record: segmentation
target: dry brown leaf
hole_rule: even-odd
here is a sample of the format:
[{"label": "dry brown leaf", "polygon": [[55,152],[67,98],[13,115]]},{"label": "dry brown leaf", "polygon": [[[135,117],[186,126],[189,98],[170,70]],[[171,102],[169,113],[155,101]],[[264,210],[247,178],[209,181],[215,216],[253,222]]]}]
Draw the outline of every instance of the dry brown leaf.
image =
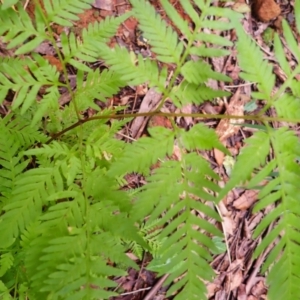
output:
[{"label": "dry brown leaf", "polygon": [[214,149],[214,156],[216,161],[219,166],[221,166],[223,164],[225,156],[225,154],[221,151],[217,149]]},{"label": "dry brown leaf", "polygon": [[245,284],[241,284],[238,288],[238,296],[237,296],[239,300],[247,300],[246,288]]},{"label": "dry brown leaf", "polygon": [[222,219],[222,223],[224,230],[227,234],[233,235],[234,230],[236,227],[235,223],[232,219],[232,218],[224,216],[226,217],[224,217],[223,215]]},{"label": "dry brown leaf", "polygon": [[99,9],[111,11],[113,7],[113,5],[112,0],[97,0],[91,5],[94,7]]},{"label": "dry brown leaf", "polygon": [[231,291],[239,287],[242,283],[244,278],[243,277],[242,269],[243,265],[243,261],[241,259],[237,259],[230,265],[230,269],[235,271],[231,273],[229,273],[227,278],[229,285],[230,291]]},{"label": "dry brown leaf", "polygon": [[[161,98],[161,94],[156,92],[154,88],[150,88],[152,89],[149,89],[143,100],[138,113],[142,113],[151,111],[155,109],[159,103]],[[132,123],[131,128],[132,137],[136,138],[140,137],[144,129],[149,118],[142,117],[138,117],[134,119]]]},{"label": "dry brown leaf", "polygon": [[171,121],[166,117],[164,116],[154,115],[154,116],[150,118],[148,124],[148,128],[154,127],[158,126],[163,127],[170,129],[174,128],[172,126],[172,125]]},{"label": "dry brown leaf", "polygon": [[248,190],[243,194],[238,198],[238,199],[233,202],[233,205],[236,209],[241,210],[246,210],[254,204],[257,199],[257,197],[258,191],[252,190]]},{"label": "dry brown leaf", "polygon": [[[219,139],[224,146],[226,146],[226,139],[232,136],[237,133],[240,127],[235,124],[242,123],[244,119],[235,119],[233,120],[228,118],[226,119],[222,119],[219,123],[216,129],[216,132],[219,138]],[[227,108],[226,113],[228,115],[243,116],[244,106],[243,100],[242,102],[241,100],[240,93],[240,89],[238,89],[232,97]],[[223,163],[225,155],[220,151],[218,149],[214,149],[214,155],[216,160],[220,167]]]},{"label": "dry brown leaf", "polygon": [[266,288],[265,283],[264,285],[264,280],[261,280],[259,281],[252,287],[251,292],[253,295],[259,298],[261,295],[265,294],[267,289]]},{"label": "dry brown leaf", "polygon": [[[232,136],[238,132],[239,128],[240,127],[235,124],[242,123],[244,119],[233,119],[227,118],[221,120],[216,129],[216,132],[221,142],[225,142],[227,138],[231,137]],[[233,95],[231,99],[227,108],[226,113],[228,115],[243,116],[244,106],[243,100],[242,102],[241,100],[240,93],[240,89],[237,89],[236,93]]]},{"label": "dry brown leaf", "polygon": [[252,7],[253,7],[253,12],[256,17],[261,21],[264,22],[268,22],[273,19],[274,19],[280,15],[281,11],[280,6],[273,0],[255,0]]},{"label": "dry brown leaf", "polygon": [[60,60],[51,55],[46,55],[42,57],[47,60],[48,60],[51,65],[56,67],[59,72],[61,72],[63,69],[62,64]]}]

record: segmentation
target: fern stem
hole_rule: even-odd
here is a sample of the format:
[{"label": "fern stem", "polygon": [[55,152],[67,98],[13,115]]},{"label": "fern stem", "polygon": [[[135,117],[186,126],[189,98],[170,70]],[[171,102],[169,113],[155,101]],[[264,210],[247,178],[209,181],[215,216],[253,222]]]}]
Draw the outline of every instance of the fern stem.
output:
[{"label": "fern stem", "polygon": [[47,145],[51,142],[64,134],[69,131],[87,122],[98,120],[102,120],[130,118],[143,117],[162,116],[170,118],[179,117],[187,117],[202,118],[203,120],[208,119],[242,119],[251,121],[266,122],[279,121],[294,123],[298,123],[300,119],[293,119],[278,117],[269,117],[258,115],[254,116],[250,115],[243,116],[218,114],[218,115],[211,114],[191,113],[168,113],[160,112],[152,111],[154,112],[149,112],[133,114],[127,113],[129,114],[118,114],[98,116],[84,119],[82,119],[61,131],[53,135],[46,143]]}]

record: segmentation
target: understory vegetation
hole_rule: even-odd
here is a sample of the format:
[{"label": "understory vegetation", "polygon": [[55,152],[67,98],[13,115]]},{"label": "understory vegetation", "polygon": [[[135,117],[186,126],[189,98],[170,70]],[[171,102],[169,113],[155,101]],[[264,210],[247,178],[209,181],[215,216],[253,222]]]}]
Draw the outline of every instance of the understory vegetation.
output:
[{"label": "understory vegetation", "polygon": [[[263,53],[247,34],[241,24],[242,15],[228,8],[212,6],[209,0],[179,1],[192,22],[192,27],[167,0],[159,1],[176,31],[157,13],[148,0],[130,0],[133,9],[126,14],[89,25],[78,38],[73,32],[61,32],[58,44],[52,30],[53,24],[71,28],[79,13],[87,9],[94,0],[45,0],[42,7],[37,0],[33,19],[17,1],[9,0],[0,5],[1,40],[14,55],[0,56],[0,104],[10,108],[0,121],[0,299],[73,299],[107,299],[117,295],[115,277],[126,275],[127,268],[140,268],[126,253],[133,250],[141,260],[144,251],[151,253],[153,259],[147,267],[160,275],[169,274],[166,284],[171,284],[167,294],[177,300],[207,299],[206,283],[213,280],[215,274],[210,264],[214,253],[219,251],[214,238],[224,239],[217,204],[233,189],[240,186],[260,190],[253,212],[272,208],[255,230],[254,238],[260,237],[253,259],[267,251],[261,274],[267,274],[268,299],[297,299],[300,294],[299,274],[300,270],[300,169],[299,165],[300,149],[299,139],[289,124],[300,122],[300,86],[296,76],[300,73],[300,52],[297,41],[287,22],[283,21],[283,38],[275,33],[274,42],[275,59],[286,76],[285,82],[277,89],[271,63],[264,59]],[[222,34],[231,30],[235,31],[240,78],[254,85],[251,99],[260,103],[261,110],[248,116],[188,114],[180,111],[187,105],[197,105],[232,95],[222,89],[214,89],[207,84],[210,79],[218,83],[229,83],[233,79],[211,68],[210,59],[230,55],[233,43]],[[232,123],[255,121],[253,135],[245,140],[225,186],[219,184],[220,178],[202,153],[216,149],[231,156],[214,129],[199,121],[188,130],[180,127],[174,118],[187,116],[196,118],[230,119]],[[158,106],[146,114],[123,113],[127,107],[120,106],[102,107],[99,103],[104,103],[123,88],[145,84],[162,95]],[[133,15],[138,21],[139,27],[156,58],[146,57],[118,45],[111,46],[110,41],[124,21]],[[157,126],[148,128],[148,135],[127,143],[117,132],[138,116],[162,116],[170,121],[171,128]],[[62,66],[62,72],[33,50],[44,41],[51,43]],[[144,177],[144,185],[133,189],[122,188],[126,183],[124,176],[134,173]],[[282,40],[291,52],[296,63],[293,69],[287,61]],[[69,103],[61,105],[59,101],[62,89],[67,90],[71,98]],[[296,27],[300,30],[300,0],[295,0]],[[70,68],[75,71],[76,87],[72,86],[68,74]],[[174,112],[165,112],[162,107],[169,101],[175,108]],[[273,128],[272,121],[285,121],[286,126]],[[267,117],[266,112],[272,108],[276,112],[276,117]],[[101,68],[94,66],[97,61],[103,62]],[[93,110],[93,115],[88,117],[87,110]],[[185,37],[179,39],[179,32]]]}]

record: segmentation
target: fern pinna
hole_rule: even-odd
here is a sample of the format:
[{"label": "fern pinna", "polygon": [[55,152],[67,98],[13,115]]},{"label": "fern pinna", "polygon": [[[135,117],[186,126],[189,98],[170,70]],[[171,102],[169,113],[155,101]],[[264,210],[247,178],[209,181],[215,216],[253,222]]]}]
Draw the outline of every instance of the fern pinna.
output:
[{"label": "fern pinna", "polygon": [[[73,33],[60,35],[61,46],[57,46],[51,27],[53,23],[67,27],[94,1],[84,0],[43,1],[42,7],[37,2],[33,21],[24,9],[14,0],[5,0],[1,7],[0,14],[2,39],[16,55],[26,54],[25,58],[0,58],[0,103],[13,92],[14,97],[9,114],[0,120],[0,192],[1,200],[0,231],[1,235],[0,278],[0,294],[3,299],[107,299],[117,295],[115,277],[126,275],[126,268],[139,268],[126,254],[127,249],[137,249],[140,259],[143,251],[150,251],[154,258],[147,267],[160,275],[169,274],[166,284],[174,282],[168,290],[167,297],[173,295],[175,299],[206,299],[206,281],[211,281],[215,274],[210,264],[212,253],[218,252],[213,237],[223,237],[216,224],[222,220],[213,207],[229,190],[242,184],[255,189],[266,177],[269,183],[260,188],[259,199],[254,211],[263,210],[271,204],[274,208],[256,228],[255,236],[264,236],[255,253],[259,255],[273,245],[262,271],[270,270],[268,277],[270,299],[295,299],[299,296],[298,274],[299,226],[297,222],[298,214],[299,140],[289,128],[272,129],[266,121],[263,128],[247,140],[225,188],[221,189],[218,184],[219,178],[200,152],[216,148],[229,155],[213,130],[198,122],[187,132],[172,122],[172,129],[157,127],[148,129],[150,135],[132,143],[124,143],[115,136],[128,120],[106,122],[112,116],[116,118],[120,108],[100,110],[94,99],[104,102],[118,92],[121,87],[147,83],[163,96],[155,115],[169,98],[179,111],[187,104],[200,104],[205,101],[228,96],[229,92],[213,89],[207,84],[208,80],[230,82],[230,78],[213,70],[208,62],[210,58],[228,55],[233,44],[219,32],[236,29],[238,57],[244,80],[257,83],[252,98],[265,101],[265,111],[271,107],[276,109],[278,116],[290,121],[297,121],[299,113],[299,87],[295,77],[299,72],[299,67],[292,69],[286,59],[280,38],[275,35],[274,46],[277,61],[288,78],[277,92],[273,93],[275,81],[271,66],[264,60],[258,48],[244,32],[239,21],[241,16],[229,9],[216,7],[208,0],[178,1],[193,23],[193,29],[178,13],[168,0],[160,0],[168,18],[168,22],[158,14],[147,0],[131,0],[132,12],[116,18],[107,18],[84,29],[79,40]],[[122,22],[131,15],[135,17],[157,60],[145,58],[117,45],[111,49],[107,44]],[[69,80],[62,81],[55,67],[32,51],[44,40],[51,40],[63,67],[64,78],[68,78],[66,66],[71,66],[76,72],[76,89],[72,90]],[[120,190],[124,175],[132,172],[143,174],[146,184],[133,193]],[[300,54],[296,41],[287,23],[283,22],[284,37],[295,59],[299,62]],[[71,97],[70,106],[58,107],[61,88],[68,90]],[[91,120],[82,120],[81,113],[89,108],[97,111]],[[108,67],[104,70],[94,70],[90,64],[102,59]],[[300,28],[300,0],[295,2],[297,28]],[[144,228],[150,228],[154,224],[159,228],[154,235],[141,233]],[[169,65],[174,66],[174,73],[168,74]],[[179,38],[178,31],[183,34],[184,40]]]}]

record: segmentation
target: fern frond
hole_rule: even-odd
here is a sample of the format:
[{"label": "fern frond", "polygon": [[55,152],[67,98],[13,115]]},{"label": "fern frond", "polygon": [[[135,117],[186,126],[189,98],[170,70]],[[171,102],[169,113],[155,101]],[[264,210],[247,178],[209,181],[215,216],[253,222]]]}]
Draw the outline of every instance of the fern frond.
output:
[{"label": "fern frond", "polygon": [[167,161],[162,164],[160,168],[156,169],[153,175],[147,177],[147,185],[141,189],[141,193],[138,194],[138,200],[134,204],[132,214],[132,218],[137,221],[144,219],[142,218],[151,214],[153,220],[158,218],[161,212],[157,212],[153,216],[153,211],[156,206],[160,203],[164,203],[165,206],[169,205],[180,195],[181,189],[180,185],[178,183],[182,178],[181,171],[181,167],[179,163],[174,161]]},{"label": "fern frond", "polygon": [[287,119],[287,120],[291,119],[295,119],[299,118],[300,112],[300,98],[296,98],[295,96],[287,94],[283,94],[278,100],[274,102],[274,106],[279,117],[282,117]]},{"label": "fern frond", "polygon": [[299,64],[300,58],[300,51],[298,47],[298,43],[297,43],[290,27],[287,22],[288,21],[282,20],[283,33],[286,41],[288,45],[288,47],[291,51],[295,57]]},{"label": "fern frond", "polygon": [[[135,221],[150,215],[148,222],[159,219],[158,225],[163,227],[158,237],[161,243],[157,256],[149,265],[149,269],[162,274],[171,274],[166,282],[171,283],[175,278],[182,278],[172,286],[167,295],[171,295],[174,291],[181,290],[174,299],[205,299],[206,288],[202,281],[195,277],[196,270],[200,268],[205,272],[200,277],[205,280],[211,280],[213,272],[208,262],[212,257],[207,249],[215,249],[216,247],[209,236],[222,236],[220,232],[202,216],[195,216],[193,212],[195,210],[214,219],[219,220],[218,214],[202,201],[213,201],[217,200],[208,192],[212,191],[218,193],[221,189],[211,180],[218,180],[218,176],[212,171],[208,163],[200,156],[192,152],[187,154],[182,150],[180,161],[163,161],[159,168],[153,170],[153,174],[146,177],[147,184],[140,189],[131,214]],[[210,149],[214,147],[225,150],[216,137],[211,139],[211,132],[209,128],[204,128],[205,138],[197,135],[203,125],[199,124],[193,127],[192,132],[177,131],[178,145],[191,151],[197,149]]]},{"label": "fern frond", "polygon": [[[197,84],[201,84],[208,81],[208,79],[214,79],[220,81],[231,81],[231,79],[227,76],[217,72],[215,72],[212,70],[210,65],[204,62],[199,60],[200,61],[189,61],[184,64],[181,70],[182,73],[186,80],[191,83]],[[198,71],[201,70],[201,72]]]},{"label": "fern frond", "polygon": [[218,137],[214,131],[203,124],[199,123],[194,126],[188,131],[187,132],[183,131],[180,132],[180,139],[182,143],[187,150],[200,150],[216,148],[225,153],[229,154],[227,149],[221,144],[218,138]]},{"label": "fern frond", "polygon": [[[239,65],[243,71],[240,75],[242,78],[248,81],[257,83],[258,93],[252,93],[252,96],[258,99],[262,99],[270,103],[271,97],[271,93],[275,83],[275,76],[272,71],[272,67],[267,60],[264,60],[261,52],[259,48],[255,44],[245,33],[240,26],[236,29],[238,30],[239,39],[237,43],[237,46]],[[268,80],[265,79],[268,78]]]},{"label": "fern frond", "polygon": [[75,21],[79,20],[78,14],[83,13],[85,10],[90,8],[90,4],[92,4],[94,0],[74,0],[76,1],[70,0],[46,0],[43,2],[46,13],[46,18],[49,24],[52,22],[54,22],[62,26],[66,26],[68,27],[73,25],[71,21]]},{"label": "fern frond", "polygon": [[[101,246],[95,236],[90,238],[86,237],[86,230],[83,228],[79,228],[74,232],[70,234],[58,227],[55,234],[49,230],[44,232],[43,236],[40,236],[31,243],[31,249],[26,256],[26,267],[31,277],[31,285],[36,292],[36,297],[43,300],[47,294],[53,299],[99,299],[99,297],[106,299],[117,294],[104,289],[115,286],[113,281],[106,279],[107,276],[113,275],[117,276],[124,275],[124,271],[107,266],[105,260],[99,254]],[[106,237],[101,235],[103,244],[113,246],[112,251],[118,245],[112,245],[109,240],[111,236]],[[90,244],[90,250],[87,249]]]},{"label": "fern frond", "polygon": [[86,29],[83,30],[82,37],[82,41],[75,37],[75,33],[71,33],[68,37],[64,32],[61,36],[61,40],[64,56],[64,63],[69,63],[80,70],[88,72],[92,70],[80,61],[89,62],[96,62],[99,58],[99,53],[98,49],[101,48],[102,44],[107,42],[116,32],[120,24],[126,20],[129,16],[129,14],[125,14],[120,17],[114,18],[108,18],[103,22],[98,23],[91,25]]},{"label": "fern frond", "polygon": [[167,13],[169,18],[171,19],[174,24],[185,36],[188,40],[190,40],[192,36],[192,33],[189,28],[188,23],[184,20],[182,18],[172,4],[167,0],[161,0],[161,3]]},{"label": "fern frond", "polygon": [[[86,183],[86,187],[90,189],[88,195],[92,195],[94,199],[94,202],[100,201],[100,199],[110,202],[112,206],[113,204],[119,210],[123,212],[128,212],[131,208],[130,200],[127,194],[123,191],[118,190],[118,187],[115,180],[107,176],[105,170],[98,168],[92,172],[89,177]],[[106,188],[109,186],[111,188]],[[101,181],[98,179],[101,178]]]},{"label": "fern frond", "polygon": [[[251,175],[254,170],[265,164],[265,159],[269,153],[270,145],[270,136],[266,132],[262,131],[258,131],[250,138],[246,142],[247,146],[241,152],[237,160],[231,173],[231,177],[227,184],[220,194],[218,199],[222,199],[227,192],[231,190],[235,186],[237,186],[245,182],[251,178]],[[248,158],[251,157],[251,159]]]},{"label": "fern frond", "polygon": [[4,10],[5,10],[11,7],[16,4],[17,4],[18,0],[6,0],[2,2],[3,4],[1,5],[1,9]]},{"label": "fern frond", "polygon": [[13,266],[14,262],[14,258],[12,254],[13,253],[8,252],[6,253],[1,254],[0,259],[0,277],[1,277]]},{"label": "fern frond", "polygon": [[[9,89],[11,89],[17,93],[11,108],[15,109],[21,106],[21,114],[25,113],[32,105],[35,102],[37,94],[43,85],[57,86],[60,85],[58,77],[60,76],[55,67],[51,66],[47,61],[38,55],[34,54],[34,60],[27,58],[22,60],[13,58],[2,58],[0,61],[0,94],[5,97]],[[0,101],[1,103],[4,99],[3,97]]]},{"label": "fern frond", "polygon": [[52,158],[52,157],[56,158],[61,157],[66,157],[69,153],[69,149],[67,145],[63,143],[59,143],[55,141],[54,141],[50,144],[52,145],[48,145],[44,144],[43,147],[34,149],[27,150],[27,151],[23,153],[26,155],[38,155],[36,156],[44,155],[48,158]]},{"label": "fern frond", "polygon": [[[9,43],[7,47],[10,49],[15,47],[20,46],[15,52],[17,54],[23,54],[27,52],[31,51],[48,38],[45,29],[45,25],[39,12],[40,11],[36,11],[35,18],[35,26],[30,17],[21,5],[17,5],[17,12],[12,8],[5,9],[0,10],[0,23],[1,21],[0,35],[4,37],[4,41]],[[30,41],[26,40],[30,39]]]},{"label": "fern frond", "polygon": [[1,201],[3,201],[1,208],[4,206],[11,197],[11,194],[16,187],[17,179],[27,166],[29,162],[29,160],[24,159],[22,151],[36,142],[41,142],[45,141],[45,137],[39,132],[37,128],[30,126],[30,120],[27,120],[26,117],[16,116],[13,114],[9,114],[4,119],[0,119],[0,133],[1,131],[0,140],[0,181]]},{"label": "fern frond", "polygon": [[95,99],[97,99],[104,102],[108,98],[118,93],[120,88],[125,85],[124,81],[120,79],[120,77],[117,73],[110,71],[105,70],[100,73],[98,69],[94,71],[90,70],[87,75],[83,82],[84,73],[78,72],[77,77],[77,89],[74,95],[75,100],[77,104],[79,110],[83,111],[88,108],[92,108],[98,111],[99,107],[94,102]]},{"label": "fern frond", "polygon": [[[271,133],[271,141],[274,151],[274,158],[271,164],[276,166],[278,171],[278,177],[269,182],[259,193],[260,200],[254,208],[254,212],[263,209],[272,204],[276,206],[263,220],[257,227],[254,233],[255,238],[261,234],[273,222],[272,230],[266,235],[258,246],[255,251],[255,257],[261,254],[270,245],[275,243],[275,246],[269,254],[262,271],[265,272],[271,265],[271,271],[267,278],[268,283],[270,288],[268,294],[271,299],[284,299],[295,299],[300,292],[299,286],[292,283],[299,281],[299,273],[300,265],[298,259],[300,235],[298,230],[300,205],[299,204],[299,194],[300,166],[295,162],[300,153],[300,144],[298,139],[292,132],[285,128],[281,128]],[[257,181],[261,180],[254,177],[253,181]],[[279,238],[279,241],[275,241]]]},{"label": "fern frond", "polygon": [[283,47],[279,37],[278,34],[275,34],[274,39],[274,52],[280,66],[288,77],[291,73],[291,68],[285,56],[284,48]]},{"label": "fern frond", "polygon": [[143,82],[149,82],[150,87],[154,86],[158,87],[160,91],[163,91],[167,76],[167,69],[164,67],[160,70],[155,62],[150,60],[146,60],[140,55],[136,56],[132,51],[128,56],[128,51],[124,48],[120,48],[119,46],[115,46],[112,50],[107,45],[103,44],[99,49],[100,56],[105,60],[107,64],[111,66],[110,69],[120,75],[122,80],[126,81],[128,84],[137,85]]},{"label": "fern frond", "polygon": [[[215,245],[207,235],[222,236],[220,232],[204,218],[193,214],[194,209],[219,220],[218,214],[209,207],[201,202],[199,198],[214,202],[214,198],[206,191],[207,188],[216,192],[219,191],[219,187],[205,178],[212,176],[216,177],[205,160],[194,153],[189,154],[183,154],[181,162],[166,162],[151,176],[146,180],[150,182],[141,192],[137,200],[136,208],[142,205],[146,205],[145,213],[148,213],[150,201],[154,202],[149,221],[158,217],[162,212],[166,212],[158,224],[168,224],[162,231],[159,237],[163,242],[161,246],[158,250],[158,257],[150,263],[149,268],[161,274],[170,273],[167,283],[171,282],[176,278],[182,278],[169,289],[167,296],[171,295],[175,291],[182,289],[175,299],[181,299],[183,296],[186,299],[205,299],[206,289],[204,283],[196,277],[197,271],[200,267],[204,272],[199,276],[205,280],[211,280],[214,274],[208,263],[211,257],[207,249],[215,249]],[[165,182],[165,179],[173,178],[173,182]],[[133,210],[134,215],[137,210]],[[175,168],[178,170],[175,174]],[[166,176],[167,173],[172,175]],[[173,169],[169,169],[172,165]],[[151,196],[151,200],[147,200]]]},{"label": "fern frond", "polygon": [[169,26],[160,17],[155,11],[154,7],[149,3],[145,1],[131,0],[133,8],[133,12],[139,21],[139,25],[145,36],[149,41],[149,43],[152,47],[152,51],[157,54],[157,58],[161,61],[167,63],[176,63],[178,66],[180,63],[180,58],[182,54],[183,50],[183,44],[179,42],[178,36],[176,32]]},{"label": "fern frond", "polygon": [[156,163],[158,159],[164,159],[166,155],[171,155],[173,150],[174,137],[174,133],[171,131],[162,127],[157,127],[149,129],[152,138],[142,138],[133,144],[129,144],[125,147],[124,152],[120,159],[119,158],[118,164],[114,164],[108,172],[108,174],[112,176],[123,175],[132,172],[136,172],[144,174],[148,174],[151,166]]},{"label": "fern frond", "polygon": [[230,93],[226,91],[219,90],[215,90],[211,88],[206,86],[205,84],[197,85],[184,81],[178,86],[174,86],[171,92],[170,91],[170,96],[177,107],[181,107],[191,102],[196,104],[200,104],[206,101],[212,100],[219,97],[225,97],[230,95]]},{"label": "fern frond", "polygon": [[41,215],[42,207],[46,202],[47,197],[56,191],[63,190],[63,180],[58,168],[55,168],[42,168],[30,170],[17,177],[15,184],[15,188],[13,192],[9,203],[3,207],[4,212],[1,216],[0,229],[3,234],[3,240],[6,241],[1,244],[1,247],[5,248],[11,245],[21,232],[23,232],[27,225]]},{"label": "fern frond", "polygon": [[58,100],[60,95],[58,90],[56,86],[53,86],[48,88],[45,92],[45,94],[42,98],[38,104],[32,120],[32,125],[35,125],[42,120],[43,117],[45,117],[49,116],[50,112],[56,111],[59,109]]}]

